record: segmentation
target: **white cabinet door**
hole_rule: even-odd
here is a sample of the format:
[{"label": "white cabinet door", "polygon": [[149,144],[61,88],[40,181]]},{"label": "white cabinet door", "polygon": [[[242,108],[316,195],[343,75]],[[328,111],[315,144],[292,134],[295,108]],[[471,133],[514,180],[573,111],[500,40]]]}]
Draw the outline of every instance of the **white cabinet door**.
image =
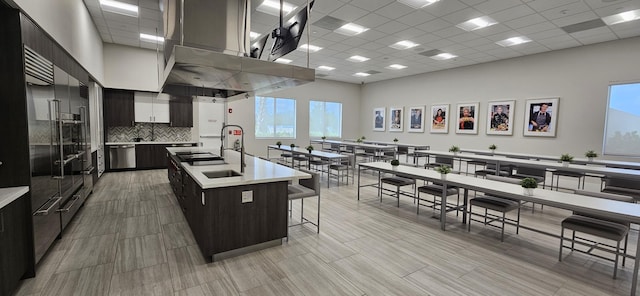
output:
[{"label": "white cabinet door", "polygon": [[169,94],[159,93],[155,99],[153,106],[153,110],[154,122],[159,123],[170,123],[170,107],[169,102],[170,98]]},{"label": "white cabinet door", "polygon": [[145,92],[134,92],[134,104],[135,122],[153,122],[153,94]]}]

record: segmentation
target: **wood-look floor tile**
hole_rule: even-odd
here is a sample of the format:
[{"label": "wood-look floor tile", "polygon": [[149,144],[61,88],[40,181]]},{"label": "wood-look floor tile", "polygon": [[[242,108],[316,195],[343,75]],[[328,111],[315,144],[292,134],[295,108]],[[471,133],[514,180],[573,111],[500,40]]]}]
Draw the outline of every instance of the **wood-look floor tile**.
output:
[{"label": "wood-look floor tile", "polygon": [[308,249],[309,249],[325,262],[329,263],[343,258],[351,256],[357,253],[356,251],[341,243],[335,240],[331,237],[321,232],[318,236],[314,237],[306,237],[299,240],[302,245]]},{"label": "wood-look floor tile", "polygon": [[405,277],[409,281],[428,292],[429,295],[439,295],[446,296],[450,295],[455,296],[480,296],[485,295],[476,291],[476,287],[472,286],[467,282],[459,279],[459,277],[449,271],[446,267],[443,269],[433,266],[428,266]]},{"label": "wood-look floor tile", "polygon": [[153,235],[139,236],[130,238],[126,238],[119,240],[117,250],[115,264],[115,273],[121,273],[156,265],[166,262],[166,256],[161,234],[151,234]]},{"label": "wood-look floor tile", "polygon": [[288,295],[293,296],[300,295],[304,295],[290,280],[285,278],[286,279],[279,279],[243,292],[242,291],[241,295],[252,296],[286,296]]},{"label": "wood-look floor tile", "polygon": [[120,232],[121,238],[129,238],[139,236],[144,236],[146,235],[160,233],[160,226],[158,222],[158,216],[154,214],[151,215],[139,216],[124,218],[122,223],[122,227]]},{"label": "wood-look floor tile", "polygon": [[[107,215],[120,215],[124,213],[125,209],[125,200],[119,200],[102,201],[96,200],[97,202],[89,204],[85,203],[83,210],[85,213],[81,216],[86,217],[95,217]],[[99,197],[92,196],[91,199],[99,199]]]},{"label": "wood-look floor tile", "polygon": [[207,263],[202,255],[198,246],[185,246],[187,247],[176,248],[171,250],[167,250],[167,258],[169,265],[174,290],[178,291],[201,285],[205,283],[221,279],[227,276],[222,262]]},{"label": "wood-look floor tile", "polygon": [[156,193],[156,198],[157,206],[158,208],[167,207],[178,207],[178,202],[176,199],[176,197],[173,192],[169,193]]},{"label": "wood-look floor tile", "polygon": [[281,269],[275,264],[269,260],[267,260],[259,251],[241,256],[227,259],[222,261],[226,271],[233,282],[240,292],[244,292],[271,282],[285,277],[285,276]]},{"label": "wood-look floor tile", "polygon": [[118,233],[123,219],[121,215],[102,215],[100,216],[85,216],[72,231],[67,230],[65,235],[73,239],[84,238],[109,234]]},{"label": "wood-look floor tile", "polygon": [[186,222],[186,220],[182,211],[179,207],[163,207],[157,209],[161,225],[174,223]]},{"label": "wood-look floor tile", "polygon": [[110,287],[110,295],[118,295],[122,296],[127,295],[168,295],[166,296],[173,295],[173,288],[171,282],[171,276],[167,262],[149,267],[118,274],[116,272],[112,277]]},{"label": "wood-look floor tile", "polygon": [[277,264],[285,273],[290,281],[305,295],[364,295],[363,291],[359,289],[351,282],[334,269],[311,253],[310,253],[284,260]]},{"label": "wood-look floor tile", "polygon": [[73,240],[71,247],[66,253],[59,266],[56,273],[61,273],[72,270],[77,270],[83,268],[110,263],[114,262],[116,250],[115,246],[118,235],[116,234],[106,234],[108,235],[97,236],[86,238]]},{"label": "wood-look floor tile", "polygon": [[42,295],[50,296],[67,295],[108,295],[110,278],[113,268],[113,264],[104,264],[54,274],[47,284],[47,288],[42,293]]},{"label": "wood-look floor tile", "polygon": [[172,249],[196,244],[195,239],[191,230],[186,222],[179,223],[161,225],[165,244],[165,248],[168,250]]},{"label": "wood-look floor tile", "polygon": [[205,295],[228,296],[234,296],[239,295],[239,293],[231,280],[226,277],[221,278],[221,279],[206,283],[200,286],[205,294]]},{"label": "wood-look floor tile", "polygon": [[66,254],[66,250],[58,251],[50,250],[42,259],[38,264],[36,277],[23,280],[18,288],[16,292],[16,296],[24,296],[42,293],[47,286],[46,285],[57,269],[60,263]]},{"label": "wood-look floor tile", "polygon": [[197,287],[193,287],[175,292],[174,295],[175,296],[205,296],[205,295],[201,287],[199,286],[195,286]]},{"label": "wood-look floor tile", "polygon": [[156,207],[156,202],[152,200],[147,201],[133,202],[127,202],[126,204],[125,217],[129,217],[140,216],[155,214],[157,206]]},{"label": "wood-look floor tile", "polygon": [[370,261],[375,263],[380,266],[384,266],[388,270],[392,272],[399,277],[403,277],[407,275],[423,268],[428,265],[427,261],[421,256],[416,255],[415,250],[410,250],[404,249],[401,245],[396,242],[392,243],[384,241],[375,240],[367,237],[359,239],[346,243],[346,245],[355,250],[358,250],[358,253],[367,257]]}]

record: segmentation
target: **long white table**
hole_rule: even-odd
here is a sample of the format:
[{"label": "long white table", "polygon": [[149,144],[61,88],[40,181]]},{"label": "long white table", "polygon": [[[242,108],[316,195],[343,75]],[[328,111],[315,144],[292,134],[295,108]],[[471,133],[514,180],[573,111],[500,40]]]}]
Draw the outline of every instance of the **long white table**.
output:
[{"label": "long white table", "polygon": [[[280,147],[276,145],[268,145],[267,150],[267,158],[269,158],[269,154],[270,150],[276,150],[293,153],[291,156],[300,155],[304,155],[308,157],[315,157],[331,162],[337,161],[341,161],[348,158],[349,156],[341,154],[333,153],[317,150],[313,150],[310,152],[304,148],[298,147],[294,147],[293,149],[289,146],[281,145]],[[330,171],[331,170],[327,169],[327,186],[330,187]],[[292,166],[294,168],[294,160],[292,156]],[[310,170],[310,161],[308,167]]]},{"label": "long white table", "polygon": [[[640,224],[640,204],[636,204],[618,201],[549,190],[536,189],[533,196],[523,195],[523,188],[519,185],[454,174],[448,174],[445,179],[441,178],[440,173],[430,170],[407,166],[392,167],[388,162],[359,163],[358,174],[358,200],[360,196],[360,168],[377,171],[383,173],[399,174],[420,180],[435,181],[443,184],[443,190],[440,217],[441,228],[444,232],[446,225],[446,190],[448,186],[456,186],[464,189],[464,208],[463,212],[466,218],[467,210],[468,190],[480,191],[490,195],[494,195],[541,204],[568,210],[608,217],[613,219],[626,220],[634,224]],[[636,294],[638,275],[640,264],[640,247],[636,251],[631,296]],[[639,234],[637,245],[640,246],[640,235]],[[467,219],[463,219],[464,224]]]},{"label": "long white table", "polygon": [[[530,159],[541,160],[555,161],[559,161],[560,156],[541,155],[533,154],[521,153],[498,151],[492,152],[488,150],[468,149],[461,149],[461,152],[465,152],[477,154],[482,155],[489,155],[504,156],[512,158]],[[640,162],[615,161],[613,160],[595,159],[590,161],[588,158],[574,158],[571,163],[578,164],[582,164],[597,165],[618,168],[629,169],[633,169],[640,170]]]}]

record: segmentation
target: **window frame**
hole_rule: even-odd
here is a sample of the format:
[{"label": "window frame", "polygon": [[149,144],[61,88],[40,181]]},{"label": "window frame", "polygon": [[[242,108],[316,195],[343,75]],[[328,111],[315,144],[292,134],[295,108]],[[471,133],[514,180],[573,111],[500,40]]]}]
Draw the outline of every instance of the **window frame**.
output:
[{"label": "window frame", "polygon": [[[297,135],[297,115],[296,117],[297,109],[297,103],[296,99],[290,98],[286,98],[263,96],[255,96],[254,105],[254,121],[258,116],[257,112],[259,111],[255,107],[257,104],[257,100],[266,99],[273,99],[273,107],[272,105],[273,116],[272,121],[274,122],[272,131],[270,136],[258,136],[257,119],[254,123],[254,135],[256,139],[296,139]],[[292,136],[278,136],[277,124],[276,124],[278,108],[278,101],[284,102],[285,101],[289,101],[293,103],[293,131]]]},{"label": "window frame", "polygon": [[338,139],[342,138],[343,126],[343,103],[335,101],[317,100],[309,100],[309,117],[311,118],[311,112],[312,104],[317,103],[322,103],[323,115],[322,113],[323,118],[323,122],[327,121],[327,110],[326,106],[329,102],[329,104],[338,104],[340,107],[340,112],[339,116],[340,120],[339,127],[339,133],[337,136],[331,135],[332,136],[327,135],[326,124],[323,125],[325,128],[319,136],[315,135],[312,135],[312,130],[311,119],[309,120],[309,138],[321,138],[323,135],[330,139]]}]

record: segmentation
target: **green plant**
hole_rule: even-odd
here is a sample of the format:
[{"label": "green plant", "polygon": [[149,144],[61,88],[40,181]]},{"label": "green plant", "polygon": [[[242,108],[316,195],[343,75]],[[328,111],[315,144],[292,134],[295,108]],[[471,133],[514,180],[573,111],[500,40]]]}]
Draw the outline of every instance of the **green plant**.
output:
[{"label": "green plant", "polygon": [[321,139],[324,140],[326,139],[326,136],[322,136]]},{"label": "green plant", "polygon": [[533,178],[528,177],[526,178],[525,178],[520,181],[520,185],[524,188],[537,188],[538,184],[536,180]]},{"label": "green plant", "polygon": [[488,148],[491,150],[496,150],[497,148],[498,147],[494,144],[490,145]]},{"label": "green plant", "polygon": [[398,159],[394,159],[392,160],[391,160],[390,164],[393,166],[398,166],[400,163]]},{"label": "green plant", "polygon": [[292,149],[296,147],[296,145],[292,143],[291,145],[290,143],[290,146]]},{"label": "green plant", "polygon": [[362,138],[358,138],[356,141],[356,142],[361,143],[363,142],[363,139]]},{"label": "green plant", "polygon": [[442,174],[447,174],[452,172],[450,171],[452,171],[450,167],[446,165],[444,165],[436,168],[435,171],[436,171]]},{"label": "green plant", "polygon": [[282,144],[282,142],[281,141],[277,141],[276,144],[277,146],[281,146]]},{"label": "green plant", "polygon": [[460,151],[460,148],[457,146],[454,145],[449,148],[449,152],[451,152],[455,153]]},{"label": "green plant", "polygon": [[313,149],[315,148],[311,145],[310,145],[306,147],[306,150],[311,151],[315,150]]},{"label": "green plant", "polygon": [[598,155],[595,151],[591,150],[590,150],[585,153],[585,156],[589,158],[593,158],[598,157]]},{"label": "green plant", "polygon": [[398,140],[399,139],[395,138],[394,137],[393,142],[398,142]]},{"label": "green plant", "polygon": [[367,138],[365,136],[361,136],[361,139],[364,140]]},{"label": "green plant", "polygon": [[572,156],[569,154],[562,154],[560,158],[561,161],[566,162],[571,162],[573,160],[573,156]]}]

